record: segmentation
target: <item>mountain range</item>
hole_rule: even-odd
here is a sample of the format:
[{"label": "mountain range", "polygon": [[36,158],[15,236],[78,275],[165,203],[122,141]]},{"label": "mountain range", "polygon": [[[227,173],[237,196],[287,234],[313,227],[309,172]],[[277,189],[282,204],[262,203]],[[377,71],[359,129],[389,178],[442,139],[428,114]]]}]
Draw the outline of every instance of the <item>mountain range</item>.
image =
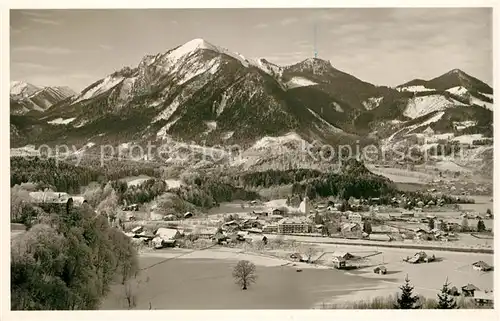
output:
[{"label": "mountain range", "polygon": [[249,59],[238,53],[232,52],[201,39],[195,39],[168,51],[154,55],[146,55],[135,68],[125,67],[89,85],[78,94],[64,87],[51,87],[39,88],[29,84],[18,82],[11,83],[11,145],[16,146],[63,142],[73,144],[125,143],[135,141],[162,141],[166,139],[210,145],[221,144],[238,144],[249,147],[265,138],[291,135],[309,141],[316,140],[329,143],[368,142],[391,142],[422,131],[429,127],[437,133],[474,134],[492,137],[493,115],[493,89],[483,82],[457,69],[430,80],[416,79],[393,88],[371,84],[333,67],[331,62],[316,58],[310,58],[289,66],[279,66],[264,59]]},{"label": "mountain range", "polygon": [[76,93],[71,88],[63,86],[45,87],[41,88],[31,84],[21,81],[12,81],[10,85],[10,110],[11,114],[25,114],[31,111],[38,111],[42,112],[53,106],[55,104],[69,97],[76,95]]}]

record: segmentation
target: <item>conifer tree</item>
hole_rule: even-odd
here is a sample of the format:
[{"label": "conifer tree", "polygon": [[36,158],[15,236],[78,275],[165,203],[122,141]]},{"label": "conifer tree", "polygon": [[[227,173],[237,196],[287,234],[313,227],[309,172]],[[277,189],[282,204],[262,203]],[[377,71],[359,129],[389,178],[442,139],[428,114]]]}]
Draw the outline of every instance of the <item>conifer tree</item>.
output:
[{"label": "conifer tree", "polygon": [[454,298],[450,294],[448,279],[446,279],[445,283],[444,283],[440,293],[437,295],[439,300],[437,308],[440,309],[456,309],[457,307],[457,303],[456,303]]},{"label": "conifer tree", "polygon": [[414,287],[410,285],[408,274],[405,279],[405,284],[402,286],[400,288],[402,292],[400,296],[398,294],[397,302],[395,306],[396,309],[418,309],[421,307],[418,303],[419,299],[417,295],[413,295],[413,291]]},{"label": "conifer tree", "polygon": [[477,231],[480,232],[484,232],[486,229],[484,221],[481,219],[479,219],[477,223]]}]

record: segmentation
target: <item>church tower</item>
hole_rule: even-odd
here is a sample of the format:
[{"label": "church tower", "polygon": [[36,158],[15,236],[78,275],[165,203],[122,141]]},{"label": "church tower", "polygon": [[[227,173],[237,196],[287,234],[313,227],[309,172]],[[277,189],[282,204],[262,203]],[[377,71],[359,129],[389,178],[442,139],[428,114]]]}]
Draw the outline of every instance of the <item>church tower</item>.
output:
[{"label": "church tower", "polygon": [[307,216],[310,214],[310,207],[309,200],[307,196],[308,195],[305,195],[301,203],[300,202],[299,211],[302,213]]}]

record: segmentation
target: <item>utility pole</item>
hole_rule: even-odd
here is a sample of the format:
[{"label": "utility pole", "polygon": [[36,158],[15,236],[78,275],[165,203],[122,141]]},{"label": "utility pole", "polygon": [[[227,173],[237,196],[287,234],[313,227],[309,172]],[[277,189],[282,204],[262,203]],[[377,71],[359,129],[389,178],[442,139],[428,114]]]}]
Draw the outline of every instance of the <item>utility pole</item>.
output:
[{"label": "utility pole", "polygon": [[[317,25],[315,21],[314,25],[313,36],[314,55],[314,59],[316,59],[318,55],[317,48]],[[313,70],[313,74],[316,74],[315,65],[315,60],[313,60],[313,64],[312,68]]]},{"label": "utility pole", "polygon": [[314,27],[314,36],[313,34],[314,40],[314,58],[317,58],[318,54],[317,49],[317,26],[315,22]]}]

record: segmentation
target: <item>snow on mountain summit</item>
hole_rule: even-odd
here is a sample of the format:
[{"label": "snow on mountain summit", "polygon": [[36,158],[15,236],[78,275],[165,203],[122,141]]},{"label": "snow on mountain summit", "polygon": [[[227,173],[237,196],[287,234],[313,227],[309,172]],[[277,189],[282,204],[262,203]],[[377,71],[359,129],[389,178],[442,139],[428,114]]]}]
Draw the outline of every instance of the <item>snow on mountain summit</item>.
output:
[{"label": "snow on mountain summit", "polygon": [[10,84],[10,95],[17,96],[24,96],[26,97],[31,95],[40,90],[40,88],[38,87],[23,81],[11,81]]},{"label": "snow on mountain summit", "polygon": [[71,96],[75,95],[75,92],[68,87],[59,87],[55,86],[39,87],[23,81],[10,81],[10,88],[11,113],[16,114],[23,114],[31,110],[44,111],[46,110],[55,104]]},{"label": "snow on mountain summit", "polygon": [[193,54],[196,51],[200,49],[206,49],[216,51],[220,51],[217,47],[211,44],[203,39],[198,38],[187,42],[184,44],[178,47],[168,54],[169,58],[173,60],[177,60],[182,58],[187,55]]},{"label": "snow on mountain summit", "polygon": [[177,61],[180,59],[188,57],[197,51],[202,49],[214,51],[223,54],[230,56],[236,59],[242,63],[246,68],[252,63],[240,54],[236,52],[232,52],[225,48],[211,44],[211,43],[205,40],[200,38],[195,39],[191,40],[180,46],[176,48],[168,54],[169,59],[173,61]]}]

